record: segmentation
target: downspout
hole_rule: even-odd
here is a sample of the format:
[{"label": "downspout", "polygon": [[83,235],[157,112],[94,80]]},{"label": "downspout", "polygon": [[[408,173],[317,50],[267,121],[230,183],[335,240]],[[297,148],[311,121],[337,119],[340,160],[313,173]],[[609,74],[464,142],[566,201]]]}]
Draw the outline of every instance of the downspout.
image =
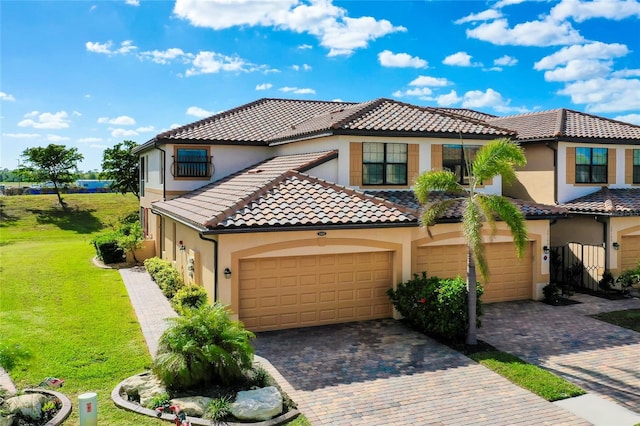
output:
[{"label": "downspout", "polygon": [[557,196],[558,194],[558,181],[557,162],[558,152],[557,154],[557,149],[553,147],[548,143],[546,143],[545,146],[553,151],[553,162],[554,178],[553,180],[554,202],[557,206],[558,202]]},{"label": "downspout", "polygon": [[594,220],[595,218],[596,222],[600,222],[603,226],[603,246],[605,253],[605,257],[604,259],[605,263],[604,267],[605,271],[609,271],[609,252],[607,248],[608,246],[608,225],[607,221],[600,221],[600,217],[595,215]]},{"label": "downspout", "polygon": [[214,263],[214,285],[213,292],[214,290],[213,299],[214,304],[218,298],[218,241],[214,239],[209,239],[204,237],[203,233],[198,233],[200,239],[214,243],[214,255],[213,259]]}]

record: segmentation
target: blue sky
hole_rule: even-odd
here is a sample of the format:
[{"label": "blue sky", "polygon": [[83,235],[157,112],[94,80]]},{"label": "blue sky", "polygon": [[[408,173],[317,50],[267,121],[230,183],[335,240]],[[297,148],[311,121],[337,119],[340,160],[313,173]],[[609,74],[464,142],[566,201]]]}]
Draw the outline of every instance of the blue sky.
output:
[{"label": "blue sky", "polygon": [[420,105],[470,108],[502,116],[565,107],[640,125],[640,2],[636,0],[589,0],[527,1],[296,0],[56,1],[0,1],[1,52],[0,79],[1,168],[15,168],[25,148],[55,143],[78,148],[86,159],[78,165],[81,170],[99,169],[104,149],[129,138],[141,144],[163,131],[263,97],[328,100],[363,101],[385,97]]}]

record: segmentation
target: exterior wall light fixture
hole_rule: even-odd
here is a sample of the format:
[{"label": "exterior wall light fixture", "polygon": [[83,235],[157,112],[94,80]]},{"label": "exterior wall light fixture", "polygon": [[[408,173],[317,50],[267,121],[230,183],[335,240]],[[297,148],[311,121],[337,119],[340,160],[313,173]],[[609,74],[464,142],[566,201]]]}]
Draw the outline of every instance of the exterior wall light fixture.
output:
[{"label": "exterior wall light fixture", "polygon": [[232,273],[229,267],[226,267],[223,272],[224,275],[226,279],[228,279],[230,278]]},{"label": "exterior wall light fixture", "polygon": [[614,242],[613,241],[612,246],[614,250],[619,250],[620,246],[618,242]]},{"label": "exterior wall light fixture", "polygon": [[545,246],[547,245],[543,246],[543,251],[546,255],[547,254],[551,251],[550,250],[549,246]]},{"label": "exterior wall light fixture", "polygon": [[178,242],[179,246],[179,250],[181,251],[185,251],[186,248],[182,240],[181,240]]}]

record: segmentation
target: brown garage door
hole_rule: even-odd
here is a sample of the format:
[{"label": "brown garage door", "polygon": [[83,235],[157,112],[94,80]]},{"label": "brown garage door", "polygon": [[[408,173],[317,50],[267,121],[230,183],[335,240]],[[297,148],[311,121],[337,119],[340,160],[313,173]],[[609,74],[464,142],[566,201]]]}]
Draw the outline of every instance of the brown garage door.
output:
[{"label": "brown garage door", "polygon": [[[487,303],[516,300],[532,299],[532,267],[530,243],[527,244],[525,254],[521,260],[517,259],[513,243],[493,243],[485,245],[485,252],[488,263],[490,275],[490,282],[484,286],[485,290],[482,300]],[[417,267],[415,272],[427,271],[429,276],[452,277],[459,275],[466,278],[466,246],[460,245],[452,245],[450,246],[437,246],[419,247],[417,253]]]},{"label": "brown garage door", "polygon": [[640,236],[623,236],[620,243],[621,263],[622,271],[629,269],[635,268],[640,260]]},{"label": "brown garage door", "polygon": [[240,275],[239,316],[249,330],[256,331],[272,330],[392,317],[392,309],[386,290],[392,287],[392,252],[373,252],[324,255],[246,259],[240,261]]}]

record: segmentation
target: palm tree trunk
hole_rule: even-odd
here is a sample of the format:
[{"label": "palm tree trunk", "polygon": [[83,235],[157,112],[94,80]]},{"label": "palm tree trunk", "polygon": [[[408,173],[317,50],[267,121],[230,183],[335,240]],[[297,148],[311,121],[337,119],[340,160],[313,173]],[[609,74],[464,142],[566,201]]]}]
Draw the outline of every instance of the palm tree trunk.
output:
[{"label": "palm tree trunk", "polygon": [[466,344],[471,345],[477,345],[477,329],[476,325],[477,319],[477,313],[476,309],[477,299],[477,288],[476,267],[473,255],[472,248],[468,245],[467,256],[467,286],[468,294],[467,298],[468,304],[468,330],[466,338]]}]

